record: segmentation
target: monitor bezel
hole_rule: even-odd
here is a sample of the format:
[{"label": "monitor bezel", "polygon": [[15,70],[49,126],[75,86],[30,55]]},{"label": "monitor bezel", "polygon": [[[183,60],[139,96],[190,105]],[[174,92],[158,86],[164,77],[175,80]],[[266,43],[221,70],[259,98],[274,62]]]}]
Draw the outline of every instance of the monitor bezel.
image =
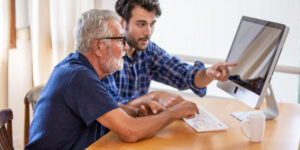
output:
[{"label": "monitor bezel", "polygon": [[234,82],[230,80],[223,82],[219,82],[218,81],[217,86],[226,92],[253,108],[260,108],[261,105],[266,95],[270,82],[272,76],[274,71],[284,44],[288,33],[288,28],[286,25],[269,21],[254,18],[245,16],[243,16],[240,22],[236,33],[229,52],[226,59],[227,63],[228,59],[232,52],[232,47],[236,39],[241,26],[242,21],[246,21],[271,27],[276,28],[281,30],[281,32],[277,47],[275,50],[276,51],[273,57],[273,62],[272,60],[270,67],[269,65],[267,76],[260,94],[258,94]]}]

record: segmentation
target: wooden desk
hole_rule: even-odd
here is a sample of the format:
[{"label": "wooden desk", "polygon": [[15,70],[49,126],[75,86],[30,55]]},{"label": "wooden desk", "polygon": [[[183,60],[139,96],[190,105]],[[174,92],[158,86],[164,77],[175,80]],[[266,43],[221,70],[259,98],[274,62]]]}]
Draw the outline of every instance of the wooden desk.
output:
[{"label": "wooden desk", "polygon": [[250,108],[237,100],[217,99],[202,98],[188,97],[184,97],[199,104],[218,118],[230,128],[225,131],[198,133],[196,132],[183,121],[179,120],[174,122],[159,132],[154,137],[147,139],[145,139],[135,143],[130,143],[122,142],[120,138],[113,132],[110,132],[87,148],[87,150],[112,149],[133,150],[148,149],[171,150],[205,150],[224,149],[233,150],[252,149],[259,150],[263,149],[270,150],[295,150],[298,148],[300,133],[300,104],[279,103],[279,116],[273,120],[267,120],[265,134],[263,142],[259,143],[252,143],[244,136],[240,130],[240,121],[231,116],[231,112],[252,110]]}]

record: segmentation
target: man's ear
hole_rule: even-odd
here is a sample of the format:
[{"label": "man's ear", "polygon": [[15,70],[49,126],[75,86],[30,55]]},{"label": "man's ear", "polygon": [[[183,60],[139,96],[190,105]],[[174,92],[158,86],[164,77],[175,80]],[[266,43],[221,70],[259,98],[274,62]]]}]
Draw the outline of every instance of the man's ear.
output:
[{"label": "man's ear", "polygon": [[125,20],[122,16],[121,18],[121,22],[120,23],[123,29],[125,28],[126,21]]},{"label": "man's ear", "polygon": [[98,56],[102,56],[102,52],[101,48],[102,44],[99,40],[94,40],[94,42],[93,42],[91,50],[92,50],[94,54]]}]

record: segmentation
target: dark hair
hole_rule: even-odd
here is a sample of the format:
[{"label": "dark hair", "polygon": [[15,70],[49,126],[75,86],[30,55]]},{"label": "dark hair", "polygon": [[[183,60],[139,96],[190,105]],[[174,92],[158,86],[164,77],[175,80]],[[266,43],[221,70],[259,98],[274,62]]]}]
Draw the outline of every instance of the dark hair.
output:
[{"label": "dark hair", "polygon": [[115,9],[118,14],[119,15],[125,19],[127,23],[129,23],[128,22],[132,16],[132,10],[137,6],[139,6],[145,9],[150,12],[153,11],[155,11],[155,16],[158,17],[161,15],[161,11],[160,7],[159,2],[158,0],[117,0],[115,7]]}]

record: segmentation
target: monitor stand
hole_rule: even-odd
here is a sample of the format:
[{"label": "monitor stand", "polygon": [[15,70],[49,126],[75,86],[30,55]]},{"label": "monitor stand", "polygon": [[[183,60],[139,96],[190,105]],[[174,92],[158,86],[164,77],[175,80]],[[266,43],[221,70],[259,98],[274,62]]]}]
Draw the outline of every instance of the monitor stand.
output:
[{"label": "monitor stand", "polygon": [[273,90],[270,83],[268,90],[269,88],[269,91],[265,97],[266,101],[266,108],[263,110],[259,111],[255,111],[239,112],[233,112],[232,115],[241,121],[246,119],[248,114],[251,113],[261,113],[265,114],[266,119],[273,119],[278,116],[278,109],[276,101],[274,95]]}]

